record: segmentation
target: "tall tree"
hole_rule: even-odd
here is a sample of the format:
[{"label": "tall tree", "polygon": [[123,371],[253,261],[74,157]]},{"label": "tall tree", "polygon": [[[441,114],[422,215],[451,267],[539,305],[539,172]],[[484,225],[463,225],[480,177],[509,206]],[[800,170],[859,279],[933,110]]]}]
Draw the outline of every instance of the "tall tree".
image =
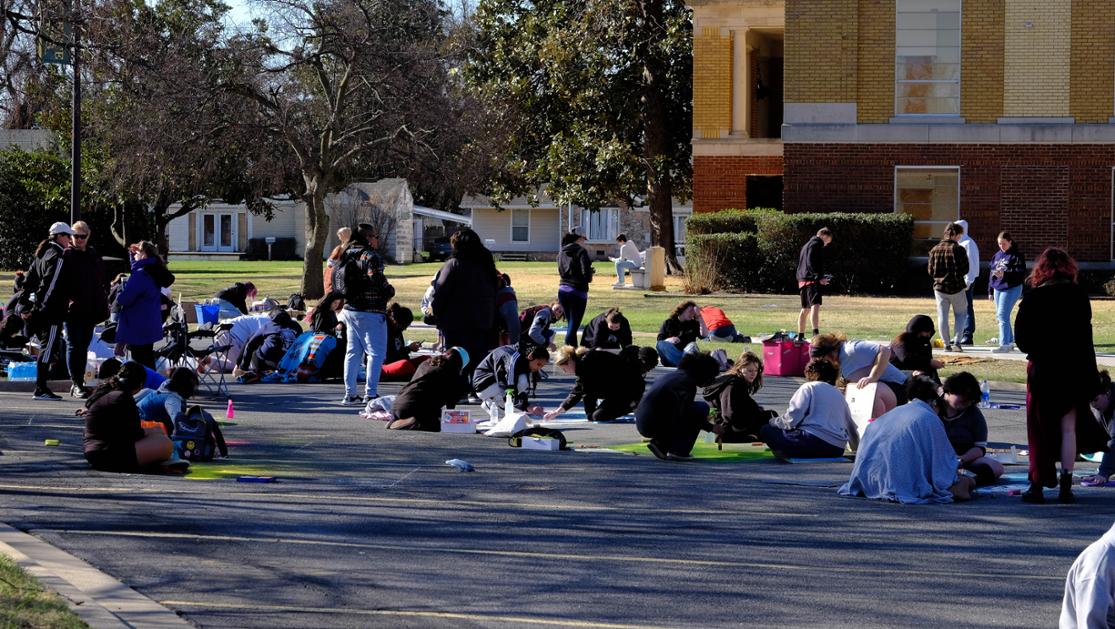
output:
[{"label": "tall tree", "polygon": [[691,190],[691,17],[682,0],[481,0],[472,19],[475,27],[465,70],[469,82],[503,121],[510,134],[501,175],[490,182],[487,190],[498,197],[525,194],[546,186],[551,197],[593,209],[617,199],[650,205],[652,243],[665,247],[670,267],[678,268],[674,250],[672,198],[687,198]]}]

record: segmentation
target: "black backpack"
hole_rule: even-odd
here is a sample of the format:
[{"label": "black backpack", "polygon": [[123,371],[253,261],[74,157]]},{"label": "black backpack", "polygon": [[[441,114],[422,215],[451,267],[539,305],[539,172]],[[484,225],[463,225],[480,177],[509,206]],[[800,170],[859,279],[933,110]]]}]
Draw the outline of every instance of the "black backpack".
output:
[{"label": "black backpack", "polygon": [[287,308],[289,310],[302,311],[306,311],[306,305],[303,296],[297,293],[291,295],[288,301]]},{"label": "black backpack", "polygon": [[357,260],[364,249],[349,249],[344,252],[333,275],[333,290],[342,294],[348,301],[360,291],[361,272]]},{"label": "black backpack", "polygon": [[214,459],[218,451],[222,457],[228,457],[228,450],[219,425],[213,417],[199,406],[195,405],[174,419],[174,426],[171,438],[179,458],[194,462],[201,461],[210,461]]}]

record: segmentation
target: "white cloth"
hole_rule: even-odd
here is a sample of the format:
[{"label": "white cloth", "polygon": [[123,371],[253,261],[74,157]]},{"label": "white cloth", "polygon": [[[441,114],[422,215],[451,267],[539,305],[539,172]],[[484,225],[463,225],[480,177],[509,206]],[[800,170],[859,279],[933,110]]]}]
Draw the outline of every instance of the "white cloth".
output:
[{"label": "white cloth", "polygon": [[953,499],[949,489],[957,480],[958,459],[937,414],[925,401],[915,400],[881,416],[868,426],[862,435],[850,479],[837,492],[843,496],[857,496],[894,501],[905,504],[951,503]]},{"label": "white cloth", "polygon": [[1102,536],[1081,552],[1068,571],[1059,624],[1060,629],[1103,629],[1115,626],[1115,525]]},{"label": "white cloth", "polygon": [[271,333],[279,331],[279,327],[271,319],[269,314],[241,315],[225,322],[233,325],[229,330],[218,333],[214,339],[214,344],[218,346],[225,345],[230,345],[226,362],[220,365],[212,364],[211,367],[218,368],[227,373],[238,363],[240,355],[248,341],[255,334],[261,332]]},{"label": "white cloth", "polygon": [[971,239],[968,232],[969,229],[967,220],[962,220],[955,221],[964,227],[964,234],[958,239],[957,243],[964,248],[968,258],[969,265],[969,269],[965,279],[967,287],[970,288],[978,277],[980,272],[978,247],[975,241]]},{"label": "white cloth", "polygon": [[773,426],[785,430],[799,429],[836,447],[843,448],[848,442],[852,450],[856,450],[859,442],[858,432],[846,400],[839,390],[827,383],[814,381],[803,384],[793,395],[785,414],[771,419],[769,423]]},{"label": "white cloth", "polygon": [[631,241],[627,240],[620,248],[619,255],[619,259],[632,261],[640,265],[641,267],[642,261],[638,247]]}]

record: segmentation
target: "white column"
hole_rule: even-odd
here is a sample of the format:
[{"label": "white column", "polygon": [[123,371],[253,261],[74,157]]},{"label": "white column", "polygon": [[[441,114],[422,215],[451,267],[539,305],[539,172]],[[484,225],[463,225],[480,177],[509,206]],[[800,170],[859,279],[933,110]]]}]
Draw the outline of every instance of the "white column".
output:
[{"label": "white column", "polygon": [[751,75],[749,59],[752,48],[748,43],[748,28],[732,30],[732,126],[731,135],[737,137],[750,137],[750,99],[751,91],[750,86],[753,79]]}]

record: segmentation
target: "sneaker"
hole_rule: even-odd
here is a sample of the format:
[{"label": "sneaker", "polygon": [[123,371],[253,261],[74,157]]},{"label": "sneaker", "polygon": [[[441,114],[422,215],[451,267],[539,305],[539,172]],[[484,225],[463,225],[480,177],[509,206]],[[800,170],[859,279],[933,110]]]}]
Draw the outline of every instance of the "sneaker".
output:
[{"label": "sneaker", "polygon": [[618,289],[625,288],[627,284],[618,282],[612,285],[613,288]]},{"label": "sneaker", "polygon": [[668,453],[666,458],[669,460],[678,461],[690,461],[694,460],[694,456],[690,454],[679,454],[671,452]]},{"label": "sneaker", "polygon": [[986,343],[986,345],[994,347],[994,346],[998,346],[1000,345],[998,337],[993,337],[989,339],[988,339]]},{"label": "sneaker", "polygon": [[340,404],[343,406],[361,406],[365,404],[361,396],[345,396]]},{"label": "sneaker", "polygon": [[467,397],[467,403],[471,405],[478,405],[482,403],[482,400],[474,393],[469,393]]},{"label": "sneaker", "polygon": [[653,439],[646,444],[648,449],[653,455],[662,460],[668,460],[668,455],[665,450],[662,449],[661,444],[656,443]]},{"label": "sneaker", "polygon": [[71,397],[79,399],[86,399],[90,396],[90,391],[85,387],[81,385],[75,384],[71,388],[70,393]]},{"label": "sneaker", "polygon": [[1011,347],[1008,345],[1001,345],[991,350],[992,353],[1008,353],[1011,351]]},{"label": "sneaker", "polygon": [[36,389],[33,395],[33,399],[41,401],[61,401],[63,398],[46,389]]}]

